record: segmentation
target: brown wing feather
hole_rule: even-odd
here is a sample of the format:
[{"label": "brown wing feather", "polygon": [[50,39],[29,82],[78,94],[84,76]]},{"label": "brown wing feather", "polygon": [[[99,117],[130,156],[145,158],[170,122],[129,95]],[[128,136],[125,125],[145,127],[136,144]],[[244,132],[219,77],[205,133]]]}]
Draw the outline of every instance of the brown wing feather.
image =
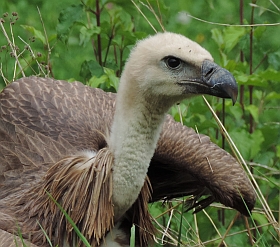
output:
[{"label": "brown wing feather", "polygon": [[[0,238],[1,242],[0,243],[0,247],[27,247],[25,246],[32,247],[39,247],[24,239],[22,244],[22,239],[12,234],[7,232],[0,229]],[[2,221],[2,218],[0,214],[1,219]]]},{"label": "brown wing feather", "polygon": [[[94,159],[89,159],[82,155],[75,155],[62,158],[49,169],[43,179],[36,184],[17,201],[15,207],[11,206],[15,211],[15,216],[19,223],[20,228],[24,237],[27,237],[32,231],[32,242],[41,246],[46,243],[46,239],[40,227],[42,227],[51,238],[54,245],[63,246],[66,235],[68,243],[76,243],[75,246],[83,246],[80,239],[79,241],[71,224],[67,221],[62,212],[55,204],[54,200],[60,204],[80,230],[83,235],[87,238],[91,246],[97,246],[106,234],[113,226],[112,182],[111,170],[112,162],[112,156],[106,147],[99,151]],[[41,226],[36,223],[38,219]],[[82,170],[81,166],[85,166]]]},{"label": "brown wing feather", "polygon": [[157,200],[161,198],[172,198],[178,196],[191,195],[198,196],[193,203],[203,194],[208,195],[213,199],[206,200],[204,205],[194,204],[197,210],[204,208],[214,201],[220,202],[225,205],[236,209],[246,216],[249,213],[243,201],[244,200],[249,210],[253,209],[255,203],[256,197],[254,190],[246,174],[237,161],[228,153],[210,141],[210,137],[200,134],[198,135],[193,129],[183,126],[179,123],[175,123],[169,116],[164,125],[163,131],[153,158],[153,162],[150,166],[148,174],[152,184],[153,190],[153,200]]},{"label": "brown wing feather", "polygon": [[8,122],[15,124],[20,124],[37,131],[56,140],[59,137],[64,137],[71,144],[78,148],[98,150],[102,147],[106,145],[104,138],[100,133],[104,133],[108,130],[112,120],[115,101],[115,95],[103,91],[99,89],[91,89],[78,82],[74,82],[70,84],[64,81],[55,80],[48,78],[29,77],[23,78],[9,85],[1,94],[1,113],[1,117]]}]

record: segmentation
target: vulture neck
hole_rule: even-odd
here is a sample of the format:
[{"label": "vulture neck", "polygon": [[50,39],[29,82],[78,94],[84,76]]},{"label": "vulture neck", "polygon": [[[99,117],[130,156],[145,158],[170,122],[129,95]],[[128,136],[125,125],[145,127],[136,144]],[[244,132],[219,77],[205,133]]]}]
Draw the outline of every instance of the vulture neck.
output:
[{"label": "vulture neck", "polygon": [[114,155],[113,178],[113,198],[115,219],[119,219],[132,205],[136,200],[143,185],[146,177],[150,161],[154,153],[164,120],[165,114],[169,107],[165,105],[147,101],[140,89],[136,85],[138,84],[125,80],[126,75],[122,75],[120,86],[117,96],[116,108],[110,136],[109,147]]}]

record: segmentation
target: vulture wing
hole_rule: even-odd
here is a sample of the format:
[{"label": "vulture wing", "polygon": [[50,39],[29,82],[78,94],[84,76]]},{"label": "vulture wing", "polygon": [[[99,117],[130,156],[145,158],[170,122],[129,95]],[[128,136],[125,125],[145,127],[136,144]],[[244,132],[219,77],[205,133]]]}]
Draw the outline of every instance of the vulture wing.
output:
[{"label": "vulture wing", "polygon": [[[47,78],[27,77],[14,82],[5,88],[0,97],[0,163],[0,229],[10,232],[16,223],[16,217],[11,204],[19,200],[30,188],[38,183],[54,163],[65,156],[84,150],[91,150],[98,151],[106,146],[106,136],[109,132],[113,118],[115,106],[115,94],[105,92],[101,90],[88,87],[78,82],[68,83],[64,81]],[[215,201],[220,202],[227,206],[234,208],[248,216],[248,212],[243,201],[245,201],[249,210],[254,207],[255,197],[252,187],[245,173],[233,157],[210,141],[206,135],[199,135],[189,128],[177,123],[168,116],[164,124],[159,142],[148,172],[153,191],[151,201],[166,199],[188,195],[194,196],[190,206],[198,211]],[[201,195],[208,195],[206,199],[199,201]]]},{"label": "vulture wing", "polygon": [[[254,206],[256,198],[254,190],[246,174],[237,161],[228,153],[210,141],[210,139],[207,135],[198,134],[192,129],[175,122],[169,115],[164,124],[163,130],[148,173],[153,189],[152,200],[167,199],[183,196],[194,195],[193,200],[190,201],[190,209],[195,207],[195,212],[200,211],[215,201],[237,210],[247,216]],[[199,201],[200,197],[204,195],[209,196],[205,199]]]}]

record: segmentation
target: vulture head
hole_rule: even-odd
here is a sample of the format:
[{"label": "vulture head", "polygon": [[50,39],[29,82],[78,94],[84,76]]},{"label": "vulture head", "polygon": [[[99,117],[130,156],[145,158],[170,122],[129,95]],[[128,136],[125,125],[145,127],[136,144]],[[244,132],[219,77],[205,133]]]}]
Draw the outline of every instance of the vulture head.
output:
[{"label": "vulture head", "polygon": [[127,97],[121,97],[127,100],[129,105],[139,97],[142,100],[148,101],[150,105],[160,108],[164,111],[175,103],[194,95],[203,94],[208,94],[224,98],[231,98],[233,103],[236,101],[238,90],[235,80],[231,73],[214,63],[212,57],[209,52],[193,41],[179,34],[166,32],[157,34],[138,42],[131,52],[122,75],[119,93],[123,91],[127,91]]}]

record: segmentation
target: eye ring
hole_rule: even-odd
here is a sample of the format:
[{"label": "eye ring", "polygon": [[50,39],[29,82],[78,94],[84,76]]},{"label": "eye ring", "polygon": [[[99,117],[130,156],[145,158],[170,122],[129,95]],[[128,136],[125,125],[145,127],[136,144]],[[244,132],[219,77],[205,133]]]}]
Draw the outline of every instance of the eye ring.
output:
[{"label": "eye ring", "polygon": [[171,69],[178,69],[181,65],[182,62],[181,59],[180,59],[176,57],[170,56],[166,58],[165,62],[168,68],[169,67]]}]

